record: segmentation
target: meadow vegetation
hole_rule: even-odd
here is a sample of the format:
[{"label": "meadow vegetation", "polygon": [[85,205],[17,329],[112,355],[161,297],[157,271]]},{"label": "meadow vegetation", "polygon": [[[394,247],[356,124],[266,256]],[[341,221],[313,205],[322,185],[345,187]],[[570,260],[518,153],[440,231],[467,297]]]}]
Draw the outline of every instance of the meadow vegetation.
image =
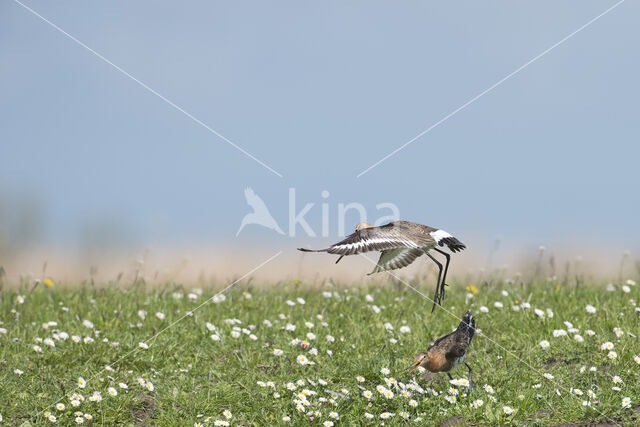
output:
[{"label": "meadow vegetation", "polygon": [[[632,280],[571,285],[550,280],[461,283],[452,280],[442,307],[431,313],[432,280],[407,280],[406,284],[382,280],[368,288],[327,283],[316,288],[297,281],[260,287],[242,282],[223,293],[171,284],[149,290],[140,282],[126,288],[67,286],[51,281],[0,292],[0,414],[7,425],[58,423],[64,425],[83,423],[143,425],[329,425],[470,424],[554,424],[595,422],[632,425],[640,422],[639,286]],[[467,308],[472,308],[478,329],[466,359],[473,368],[474,390],[466,388],[468,374],[464,365],[452,372],[457,384],[451,384],[445,374],[411,373],[407,370],[415,355],[428,347],[429,341],[452,331]]]}]

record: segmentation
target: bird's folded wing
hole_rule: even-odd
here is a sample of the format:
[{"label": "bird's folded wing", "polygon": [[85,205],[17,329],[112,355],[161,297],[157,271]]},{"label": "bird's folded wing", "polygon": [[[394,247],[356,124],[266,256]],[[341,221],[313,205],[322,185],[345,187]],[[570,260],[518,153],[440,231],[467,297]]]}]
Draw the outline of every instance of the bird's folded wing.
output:
[{"label": "bird's folded wing", "polygon": [[367,228],[356,231],[347,237],[342,241],[335,244],[328,248],[326,252],[334,254],[345,255],[352,255],[375,250],[382,251],[389,249],[400,248],[419,248],[434,242],[432,238],[426,234],[417,235],[414,233],[407,233],[406,229],[391,223],[383,226]]},{"label": "bird's folded wing", "polygon": [[468,343],[463,342],[456,340],[452,344],[447,350],[445,356],[448,360],[452,360],[456,359],[465,355],[468,347]]},{"label": "bird's folded wing", "polygon": [[396,248],[382,251],[380,257],[376,266],[370,274],[401,268],[409,265],[418,257],[424,253],[422,249],[410,248]]}]

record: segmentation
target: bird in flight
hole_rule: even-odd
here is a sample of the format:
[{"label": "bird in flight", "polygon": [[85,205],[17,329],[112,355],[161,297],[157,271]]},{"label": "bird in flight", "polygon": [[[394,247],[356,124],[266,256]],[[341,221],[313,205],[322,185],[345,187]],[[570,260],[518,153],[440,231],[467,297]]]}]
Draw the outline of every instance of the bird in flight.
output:
[{"label": "bird in flight", "polygon": [[[364,223],[360,223],[354,232],[343,240],[324,249],[314,250],[302,248],[297,249],[306,252],[324,252],[339,255],[337,263],[345,256],[358,254],[371,251],[381,251],[380,257],[375,268],[370,274],[401,268],[407,266],[424,253],[437,265],[439,270],[432,311],[443,300],[445,293],[446,277],[450,261],[450,254],[438,248],[446,246],[450,251],[455,253],[467,248],[464,244],[447,232],[443,230],[408,221],[395,221],[381,226],[375,226]],[[431,249],[445,256],[446,262],[443,275],[443,265],[429,252]]]},{"label": "bird in flight", "polygon": [[468,368],[470,389],[473,390],[472,377],[472,369],[466,361],[466,357],[470,343],[475,333],[475,319],[473,319],[471,310],[467,310],[463,316],[459,325],[453,332],[440,338],[431,344],[426,353],[419,353],[416,357],[415,361],[409,369],[414,370],[420,366],[433,373],[446,372],[450,379],[453,379],[449,372],[457,366],[463,364]]},{"label": "bird in flight", "polygon": [[244,193],[246,201],[251,208],[253,208],[253,212],[249,213],[245,215],[236,234],[237,237],[244,227],[249,224],[257,224],[273,230],[283,235],[285,234],[272,216],[263,200],[250,188],[246,188]]}]

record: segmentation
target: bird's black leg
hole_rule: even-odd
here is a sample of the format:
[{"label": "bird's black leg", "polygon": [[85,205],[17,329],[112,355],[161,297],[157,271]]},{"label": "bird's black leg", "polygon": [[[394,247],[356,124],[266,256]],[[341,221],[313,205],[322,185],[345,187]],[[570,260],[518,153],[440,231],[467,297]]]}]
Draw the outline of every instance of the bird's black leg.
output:
[{"label": "bird's black leg", "polygon": [[441,250],[434,248],[434,250],[444,255],[446,259],[446,262],[443,275],[441,289],[441,294],[440,299],[442,300],[444,297],[445,290],[445,286],[449,286],[446,282],[446,278],[450,261],[450,254]]},{"label": "bird's black leg", "polygon": [[441,299],[440,294],[442,293],[441,289],[442,287],[441,283],[441,279],[443,268],[442,264],[432,256],[432,255],[425,251],[428,257],[435,262],[438,266],[439,270],[437,282],[436,289],[434,297],[434,304],[432,309],[432,313],[434,311],[437,303],[441,304]]},{"label": "bird's black leg", "polygon": [[[450,381],[453,381],[453,378],[449,372],[447,372],[448,378],[449,376]],[[457,388],[457,386],[452,384],[452,385],[456,390]]]},{"label": "bird's black leg", "polygon": [[468,368],[469,374],[470,391],[473,391],[472,374],[472,370],[470,366],[469,366],[467,362],[465,362],[466,367]]}]

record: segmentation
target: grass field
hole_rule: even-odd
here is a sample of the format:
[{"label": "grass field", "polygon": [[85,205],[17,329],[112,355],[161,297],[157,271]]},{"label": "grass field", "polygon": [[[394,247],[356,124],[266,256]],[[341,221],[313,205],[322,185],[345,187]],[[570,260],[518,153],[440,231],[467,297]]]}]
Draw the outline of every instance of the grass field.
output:
[{"label": "grass field", "polygon": [[[431,302],[419,294],[432,295],[433,282],[409,281],[418,291],[399,283],[382,282],[368,289],[327,285],[316,290],[302,283],[278,283],[266,288],[240,284],[221,296],[214,289],[196,290],[168,285],[163,289],[147,290],[140,284],[127,289],[47,286],[0,291],[0,414],[7,425],[51,423],[50,418],[63,425],[83,423],[146,425],[301,425],[425,424],[553,424],[595,422],[632,425],[640,422],[640,390],[639,287],[632,282],[586,286],[562,285],[552,281],[468,286],[452,281],[444,305],[431,314]],[[474,370],[474,391],[462,386],[453,389],[445,375],[410,374],[407,369],[416,353],[427,349],[430,340],[452,331],[465,309],[472,308],[479,329],[466,358]],[[466,368],[458,367],[453,373],[454,378],[468,378]]]}]

